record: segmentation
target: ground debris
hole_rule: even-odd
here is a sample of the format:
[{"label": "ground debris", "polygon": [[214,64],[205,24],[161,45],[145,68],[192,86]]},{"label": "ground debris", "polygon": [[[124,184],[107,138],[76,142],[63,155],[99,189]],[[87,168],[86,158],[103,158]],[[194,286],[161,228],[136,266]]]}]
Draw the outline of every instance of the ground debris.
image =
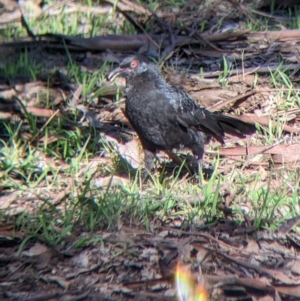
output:
[{"label": "ground debris", "polygon": [[[85,292],[83,300],[93,300],[93,291],[97,290],[100,296],[110,294],[112,298],[119,296],[123,301],[130,297],[138,298],[141,293],[147,296],[155,296],[162,299],[165,294],[169,295],[174,284],[173,279],[175,265],[179,262],[188,266],[196,280],[199,275],[196,268],[201,267],[203,279],[213,300],[223,289],[223,298],[233,293],[254,297],[257,294],[273,295],[276,290],[284,301],[293,296],[299,298],[300,279],[298,269],[300,263],[298,251],[286,240],[273,238],[271,243],[263,238],[263,232],[246,236],[231,231],[231,236],[226,235],[214,234],[219,232],[218,228],[212,228],[208,231],[184,232],[169,228],[162,242],[160,233],[143,233],[137,234],[125,233],[126,227],[119,232],[123,238],[127,237],[127,248],[119,248],[120,240],[114,241],[108,238],[104,239],[103,248],[99,245],[78,250],[74,255],[68,258],[53,254],[47,269],[39,269],[29,257],[24,261],[15,257],[14,262],[8,261],[5,265],[5,269],[10,271],[0,288],[5,296],[14,299],[26,297],[26,300],[38,300],[42,297],[49,298],[72,295],[79,291]],[[32,285],[28,280],[26,271],[28,266],[39,277],[30,279],[35,283],[30,294],[22,292],[22,287]],[[34,252],[38,255],[37,251],[38,243],[27,251],[23,255]],[[41,287],[49,292],[45,295],[39,292]],[[115,252],[119,253],[118,258],[113,259]],[[257,242],[255,238],[257,234],[261,237]],[[293,289],[287,290],[288,285]],[[89,258],[90,262],[83,258]],[[105,254],[105,261],[102,254]],[[13,287],[13,291],[8,290]]]}]

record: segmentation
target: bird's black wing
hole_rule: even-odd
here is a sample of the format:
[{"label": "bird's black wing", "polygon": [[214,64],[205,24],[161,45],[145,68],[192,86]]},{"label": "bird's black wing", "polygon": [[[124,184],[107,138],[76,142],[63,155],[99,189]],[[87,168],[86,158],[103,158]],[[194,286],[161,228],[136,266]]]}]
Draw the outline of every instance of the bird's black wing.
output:
[{"label": "bird's black wing", "polygon": [[224,143],[223,139],[224,135],[224,130],[212,113],[200,106],[196,104],[192,98],[185,92],[170,86],[169,96],[170,102],[174,109],[176,113],[176,119],[178,123],[184,127],[188,128],[192,128],[196,130],[202,131],[207,134],[214,137],[217,140],[222,143]]}]

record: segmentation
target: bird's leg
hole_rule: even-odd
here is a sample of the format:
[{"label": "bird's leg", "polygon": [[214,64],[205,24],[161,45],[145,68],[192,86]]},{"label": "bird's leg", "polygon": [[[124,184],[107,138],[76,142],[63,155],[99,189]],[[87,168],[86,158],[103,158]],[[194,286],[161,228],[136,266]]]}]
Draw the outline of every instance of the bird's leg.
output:
[{"label": "bird's leg", "polygon": [[[194,156],[195,156],[192,161],[193,162],[186,163],[186,167],[189,173],[194,174],[196,174],[202,176],[202,159],[204,151],[202,147],[202,151],[197,148],[196,147],[196,151],[193,151]],[[177,155],[170,151],[165,151],[165,152],[173,162],[179,166],[181,166],[183,162]],[[196,164],[196,168],[195,166]]]},{"label": "bird's leg", "polygon": [[178,156],[171,151],[167,151],[167,149],[165,152],[173,162],[180,166],[182,163],[182,162]]},{"label": "bird's leg", "polygon": [[155,156],[155,152],[153,152],[147,149],[144,149],[144,154],[145,158],[144,156],[145,167],[148,171],[152,171],[154,168],[154,166],[153,161]]},{"label": "bird's leg", "polygon": [[[189,164],[183,160],[180,159],[182,158],[179,158],[176,154],[171,151],[165,151],[165,152],[173,162],[179,166],[183,166],[182,165],[184,162],[184,166],[190,174],[193,174],[195,171],[194,170],[193,166],[189,166]],[[199,172],[197,171],[196,171],[197,174]]]},{"label": "bird's leg", "polygon": [[198,172],[197,173],[198,177],[199,185],[202,185],[203,183],[203,167],[202,156],[200,160],[200,158],[197,158],[197,167],[198,171],[197,169]]},{"label": "bird's leg", "polygon": [[204,148],[202,146],[198,145],[196,145],[192,150],[193,153],[196,158],[197,169],[197,173],[199,176],[199,183],[202,184],[203,172],[203,167],[202,160],[204,153]]},{"label": "bird's leg", "polygon": [[144,159],[145,169],[143,173],[142,174],[142,182],[146,182],[145,181],[148,177],[151,172],[153,171],[154,167],[154,163],[153,163],[155,155],[155,152],[151,151],[147,149],[144,149]]}]

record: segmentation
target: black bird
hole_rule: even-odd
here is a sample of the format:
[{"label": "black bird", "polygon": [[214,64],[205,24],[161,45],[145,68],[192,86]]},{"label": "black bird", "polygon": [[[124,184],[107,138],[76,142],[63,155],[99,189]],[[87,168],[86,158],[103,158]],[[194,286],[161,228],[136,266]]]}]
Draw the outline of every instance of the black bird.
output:
[{"label": "black bird", "polygon": [[145,157],[145,167],[150,171],[153,167],[153,160],[156,152],[162,150],[170,153],[173,149],[177,149],[183,146],[191,150],[200,165],[204,152],[204,145],[208,143],[211,137],[223,144],[223,139],[226,133],[241,137],[255,132],[255,126],[227,116],[211,112],[195,103],[189,95],[183,91],[166,83],[158,68],[144,57],[140,55],[133,55],[125,58],[116,69],[115,69],[107,76],[108,80],[112,80],[118,76],[124,77],[126,81],[125,95],[126,99],[125,114],[134,129],[137,133],[144,149]]}]

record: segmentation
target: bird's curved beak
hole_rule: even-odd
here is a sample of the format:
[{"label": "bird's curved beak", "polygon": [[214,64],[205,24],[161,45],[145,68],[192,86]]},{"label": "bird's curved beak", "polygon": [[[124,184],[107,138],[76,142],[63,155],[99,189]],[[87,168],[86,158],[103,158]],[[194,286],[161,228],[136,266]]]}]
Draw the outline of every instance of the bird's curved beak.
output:
[{"label": "bird's curved beak", "polygon": [[116,68],[109,73],[106,78],[107,78],[108,81],[112,81],[117,77],[121,75],[126,71],[126,69],[118,67]]}]

